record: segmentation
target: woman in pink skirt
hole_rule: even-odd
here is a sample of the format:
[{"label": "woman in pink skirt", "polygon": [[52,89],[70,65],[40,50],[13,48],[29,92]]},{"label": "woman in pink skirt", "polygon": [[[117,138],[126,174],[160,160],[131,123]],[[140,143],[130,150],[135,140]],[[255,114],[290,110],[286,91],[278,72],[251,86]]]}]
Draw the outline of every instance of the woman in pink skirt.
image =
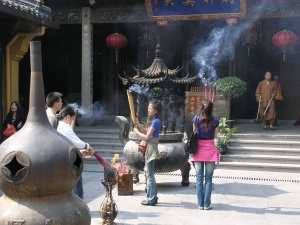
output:
[{"label": "woman in pink skirt", "polygon": [[[196,172],[196,186],[198,202],[199,209],[203,209],[208,210],[212,208],[211,203],[212,177],[214,172],[215,165],[215,161],[219,163],[219,153],[215,145],[214,140],[217,137],[219,122],[220,121],[212,116],[213,104],[210,100],[203,100],[201,108],[201,115],[196,115],[193,119],[193,128],[197,131],[198,143],[198,148],[196,153],[192,155],[192,159],[191,160],[195,168]],[[204,176],[205,178],[205,186],[203,186]]]}]

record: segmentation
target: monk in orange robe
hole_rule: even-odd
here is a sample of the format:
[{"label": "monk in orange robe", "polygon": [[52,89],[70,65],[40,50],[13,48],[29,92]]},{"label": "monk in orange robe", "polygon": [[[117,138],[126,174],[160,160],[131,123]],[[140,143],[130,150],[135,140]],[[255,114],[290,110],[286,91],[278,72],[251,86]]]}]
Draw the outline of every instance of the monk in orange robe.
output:
[{"label": "monk in orange robe", "polygon": [[[270,128],[270,130],[274,131],[275,130],[273,126],[273,124],[275,120],[275,98],[277,94],[277,85],[273,82],[275,81],[271,81],[272,74],[269,71],[265,73],[265,80],[264,80],[259,83],[255,93],[257,102],[258,101],[260,101],[260,115],[262,119],[263,117],[264,126],[264,130],[267,130],[267,122],[269,122]],[[266,111],[265,115],[263,115],[268,105],[269,104],[268,110]]]}]

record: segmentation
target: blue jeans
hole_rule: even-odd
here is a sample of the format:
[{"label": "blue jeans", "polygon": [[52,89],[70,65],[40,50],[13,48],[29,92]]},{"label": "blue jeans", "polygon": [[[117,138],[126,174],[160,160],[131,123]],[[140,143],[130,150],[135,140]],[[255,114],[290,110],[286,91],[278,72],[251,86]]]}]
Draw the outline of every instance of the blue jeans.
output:
[{"label": "blue jeans", "polygon": [[[209,207],[211,204],[211,198],[212,182],[212,178],[214,171],[215,166],[215,162],[196,162],[195,160],[194,165],[195,163],[196,177],[196,187],[198,202],[198,206],[202,208],[203,207]],[[205,177],[205,188],[203,188],[203,187],[204,175]],[[205,176],[204,173],[204,166],[205,168]]]},{"label": "blue jeans", "polygon": [[153,160],[148,163],[146,163],[146,167],[147,183],[147,200],[145,200],[149,203],[153,203],[157,201],[157,189],[156,182],[154,174],[155,160]]},{"label": "blue jeans", "polygon": [[83,199],[83,184],[82,177],[81,175],[77,183],[73,189],[73,193],[82,199]]}]

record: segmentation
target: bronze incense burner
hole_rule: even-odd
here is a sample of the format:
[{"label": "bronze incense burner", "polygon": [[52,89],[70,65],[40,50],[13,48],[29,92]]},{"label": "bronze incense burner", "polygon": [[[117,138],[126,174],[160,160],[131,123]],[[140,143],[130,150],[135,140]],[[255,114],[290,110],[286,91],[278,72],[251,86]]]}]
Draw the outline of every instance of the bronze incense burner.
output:
[{"label": "bronze incense burner", "polygon": [[[190,165],[188,162],[189,154],[186,150],[187,148],[185,140],[183,140],[184,135],[183,126],[182,127],[181,132],[174,132],[175,130],[176,118],[174,118],[171,128],[172,132],[167,132],[168,126],[168,118],[167,111],[174,111],[170,107],[169,100],[163,99],[162,103],[165,118],[163,122],[163,132],[159,137],[159,143],[158,148],[160,157],[155,164],[155,172],[172,172],[180,169],[182,174],[182,186],[189,186],[189,177]],[[192,83],[198,78],[198,74],[190,78],[189,74],[183,78],[179,77],[183,67],[172,69],[167,68],[162,58],[162,53],[160,44],[158,42],[155,53],[156,56],[149,68],[143,70],[133,67],[137,74],[133,77],[129,77],[124,72],[124,77],[118,76],[125,86],[129,81],[135,84],[142,85],[155,85],[160,83],[163,87],[167,87],[170,85],[180,85]],[[120,140],[124,145],[124,157],[128,162],[134,172],[134,182],[138,182],[138,172],[133,169],[144,170],[145,161],[143,153],[138,149],[138,143],[142,140],[132,132],[129,132],[130,128],[129,122],[124,116],[117,116],[115,120],[120,126],[120,134],[119,136]],[[134,114],[133,110],[131,105],[131,114]],[[184,120],[183,118],[181,124],[183,124]]]},{"label": "bronze incense burner", "polygon": [[90,225],[91,221],[90,211],[86,203],[72,193],[73,188],[79,179],[83,169],[83,160],[81,154],[72,142],[56,131],[50,124],[46,115],[45,108],[45,100],[42,71],[41,50],[41,42],[30,42],[31,71],[30,104],[28,117],[26,123],[23,128],[0,145],[0,187],[3,191],[3,195],[0,199],[0,225],[14,224],[31,225],[53,224],[60,225]]}]

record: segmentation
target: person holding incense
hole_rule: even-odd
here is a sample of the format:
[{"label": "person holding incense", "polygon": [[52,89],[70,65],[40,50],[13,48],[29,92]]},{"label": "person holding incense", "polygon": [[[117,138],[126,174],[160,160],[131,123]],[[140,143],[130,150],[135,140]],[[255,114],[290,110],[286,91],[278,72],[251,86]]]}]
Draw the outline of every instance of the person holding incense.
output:
[{"label": "person holding incense", "polygon": [[277,94],[277,87],[273,80],[272,82],[271,80],[271,76],[272,78],[271,72],[267,71],[265,74],[265,80],[261,81],[258,85],[255,95],[258,102],[260,101],[260,108],[259,112],[264,124],[264,130],[267,130],[267,124],[269,121],[270,129],[270,130],[274,131],[276,129],[272,126],[275,120],[275,98]]},{"label": "person holding incense", "polygon": [[[80,149],[81,154],[86,158],[90,157],[94,152],[93,148],[87,143],[86,143],[79,139],[77,135],[76,135],[71,127],[71,125],[75,118],[76,114],[75,110],[71,107],[65,107],[60,111],[59,116],[59,120],[60,120],[58,124],[57,131],[66,137],[79,149]],[[83,199],[83,186],[82,175],[73,189],[73,193]]]},{"label": "person holding incense", "polygon": [[[158,198],[157,197],[157,187],[155,178],[154,174],[155,166],[155,160],[159,158],[158,146],[159,138],[159,134],[162,128],[162,117],[163,119],[162,106],[161,101],[151,101],[148,106],[148,116],[146,128],[143,127],[137,119],[135,119],[135,126],[133,132],[135,133],[148,143],[148,146],[145,153],[145,162],[147,181],[147,199],[142,201],[140,204],[150,206],[156,206]],[[139,127],[140,131],[137,129]]]}]

